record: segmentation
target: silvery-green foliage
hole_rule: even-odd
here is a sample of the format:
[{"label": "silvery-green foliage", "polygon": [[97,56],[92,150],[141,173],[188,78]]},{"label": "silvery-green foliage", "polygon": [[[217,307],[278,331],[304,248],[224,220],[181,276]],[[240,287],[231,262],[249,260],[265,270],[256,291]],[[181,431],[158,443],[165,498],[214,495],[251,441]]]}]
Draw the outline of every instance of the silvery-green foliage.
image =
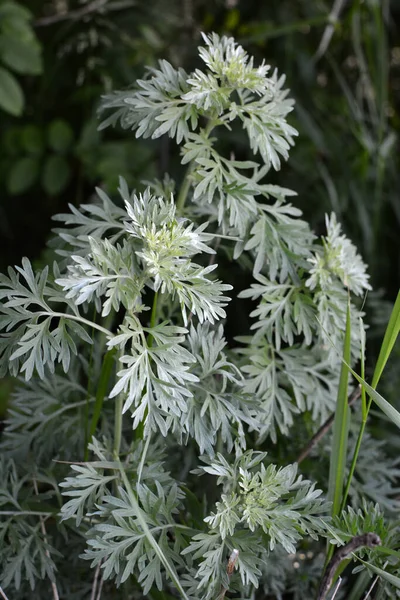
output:
[{"label": "silvery-green foliage", "polygon": [[[200,467],[198,473],[207,473],[217,477],[217,484],[222,486],[221,500],[216,503],[215,510],[205,520],[209,527],[209,532],[196,535],[184,554],[191,553],[196,560],[201,558],[197,574],[200,579],[200,588],[204,588],[204,598],[212,598],[217,588],[226,585],[226,575],[220,567],[221,557],[234,549],[239,549],[237,576],[245,587],[251,584],[258,587],[261,565],[267,561],[270,554],[277,546],[281,547],[288,553],[295,552],[295,545],[305,534],[315,539],[325,530],[325,524],[320,515],[326,514],[327,506],[321,495],[323,491],[315,489],[315,485],[297,475],[297,465],[293,464],[278,469],[274,464],[264,465],[266,453],[248,451],[231,463],[219,454],[212,459],[205,459],[207,466]],[[210,591],[210,580],[214,584]],[[251,542],[246,545],[244,540]]]},{"label": "silvery-green foliage", "polygon": [[192,324],[187,340],[194,362],[191,370],[196,376],[198,380],[189,386],[193,393],[187,402],[187,412],[182,416],[189,435],[195,439],[199,446],[200,453],[212,454],[218,433],[229,453],[234,448],[240,453],[246,446],[244,425],[250,426],[254,431],[258,429],[258,416],[261,408],[247,395],[243,393],[241,385],[243,377],[237,366],[229,360],[224,352],[226,344],[223,334],[222,325],[212,331],[208,324],[198,325],[196,329]]},{"label": "silvery-green foliage", "polygon": [[355,247],[347,237],[341,233],[341,226],[337,222],[335,214],[333,212],[330,217],[326,215],[326,223],[327,235],[323,239],[323,246],[309,261],[313,266],[310,272],[310,276],[306,284],[311,290],[318,286],[323,290],[330,287],[332,283],[332,277],[335,276],[339,278],[344,286],[357,295],[363,294],[365,289],[370,291],[371,287],[368,282],[369,277],[366,273],[366,267],[357,251]]},{"label": "silvery-green foliage", "polygon": [[315,422],[323,422],[334,409],[335,397],[338,380],[338,369],[333,370],[331,362],[316,346],[308,347],[303,343],[277,350],[274,345],[262,337],[257,339],[247,336],[242,336],[237,339],[247,346],[238,350],[243,357],[243,364],[241,369],[245,376],[242,385],[244,393],[258,399],[260,410],[258,419],[259,423],[260,440],[269,435],[276,442],[278,429],[283,434],[288,435],[296,415],[309,410]]},{"label": "silvery-green foliage", "polygon": [[[217,484],[223,486],[222,502],[217,502],[217,511],[205,519],[212,529],[217,529],[223,539],[233,535],[238,524],[253,531],[266,533],[269,549],[273,550],[277,544],[281,544],[288,552],[295,552],[294,543],[301,537],[301,533],[307,533],[313,537],[324,528],[324,522],[316,516],[326,511],[325,501],[319,498],[323,491],[314,489],[315,485],[297,476],[297,464],[292,464],[278,469],[273,463],[265,467],[263,462],[267,454],[248,451],[230,465],[223,456],[219,455],[207,466],[201,468],[205,472],[217,476]],[[255,471],[256,465],[260,468]]]},{"label": "silvery-green foliage", "polygon": [[[293,106],[283,77],[264,63],[259,66],[232,38],[203,34],[204,46],[198,50],[203,65],[190,74],[162,60],[132,89],[104,97],[101,111],[110,111],[101,126],[121,124],[141,137],[154,139],[166,134],[180,145],[181,162],[188,171],[179,186],[167,176],[161,181],[144,182],[145,190],[130,190],[121,178],[116,201],[100,188],[94,201],[54,217],[58,223],[53,243],[60,262],[35,274],[28,259],[0,279],[0,371],[24,375],[27,381],[16,390],[2,441],[0,504],[8,516],[1,525],[2,585],[11,588],[13,600],[26,597],[25,581],[44,594],[41,578],[56,579],[61,598],[95,597],[95,581],[104,582],[104,598],[115,597],[115,584],[131,598],[178,596],[192,600],[214,600],[230,591],[239,597],[257,600],[267,593],[277,598],[303,588],[303,598],[317,585],[319,560],[307,565],[308,585],[300,589],[293,555],[310,546],[317,557],[332,529],[321,488],[326,486],[326,474],[305,480],[281,449],[289,446],[295,420],[310,434],[334,411],[349,292],[359,297],[370,288],[364,263],[332,214],[326,219],[327,234],[318,240],[295,206],[288,202],[296,193],[268,182],[271,169],[280,169],[297,133],[287,120]],[[236,318],[226,310],[236,285],[226,260],[237,261],[249,287],[239,293],[239,302],[250,303],[251,332],[232,340],[223,327]],[[252,161],[221,154],[217,133],[230,130],[236,120],[250,148]],[[352,354],[359,357],[360,312],[352,301]],[[350,497],[379,494],[370,481],[357,479]],[[394,486],[377,477],[387,508],[395,508]],[[74,586],[66,580],[65,565],[72,563],[77,578]],[[268,444],[269,454],[252,449],[257,444]],[[398,471],[391,469],[384,472],[391,483]],[[230,574],[226,569],[231,555],[236,558]],[[69,468],[61,461],[76,461]]]},{"label": "silvery-green foliage", "polygon": [[34,490],[28,475],[19,476],[15,463],[12,459],[8,459],[3,455],[0,459],[0,475],[2,486],[0,493],[0,508],[2,515],[0,522],[0,556],[2,567],[0,582],[2,586],[7,587],[11,584],[18,589],[22,580],[28,580],[31,590],[35,589],[35,580],[47,578],[54,582],[56,567],[54,560],[58,553],[37,525],[38,517],[30,513],[29,506],[34,497]]},{"label": "silvery-green foliage", "polygon": [[74,264],[68,266],[68,277],[57,279],[57,283],[68,289],[67,298],[73,298],[76,305],[95,301],[99,311],[100,299],[103,295],[107,298],[102,307],[102,316],[107,316],[113,308],[117,312],[121,304],[127,309],[132,310],[140,294],[141,288],[141,281],[135,275],[134,255],[128,243],[112,245],[107,239],[103,240],[88,237],[91,252],[86,256],[72,256]]},{"label": "silvery-green foliage", "polygon": [[[45,463],[54,458],[73,459],[84,443],[84,433],[80,425],[88,402],[92,404],[94,399],[87,397],[86,389],[73,377],[78,375],[77,369],[72,369],[68,376],[62,376],[58,374],[51,375],[42,380],[36,377],[18,386],[14,394],[12,406],[8,411],[5,432],[0,446],[1,450],[21,459],[27,459],[32,451],[38,464]],[[56,428],[57,436],[52,435]],[[62,455],[58,454],[62,448]]]},{"label": "silvery-green foliage", "polygon": [[[337,383],[341,362],[339,350],[343,345],[348,293],[344,286],[358,295],[370,288],[364,265],[351,244],[340,232],[333,218],[327,220],[328,236],[323,241],[323,251],[316,245],[316,256],[320,258],[321,265],[318,278],[313,266],[316,259],[308,257],[308,266],[297,265],[311,275],[302,281],[288,270],[283,278],[272,280],[261,273],[255,273],[256,284],[240,293],[241,297],[259,300],[258,307],[249,315],[256,319],[251,329],[255,330],[254,336],[239,339],[249,346],[240,352],[251,359],[242,369],[247,375],[244,385],[244,391],[258,395],[265,411],[264,431],[269,431],[275,439],[277,429],[286,434],[292,424],[294,415],[307,409],[312,411],[313,417],[322,422],[333,408],[333,390]],[[359,355],[360,341],[359,319],[364,315],[352,304],[352,353],[355,358]],[[288,378],[293,390],[288,394]],[[325,255],[332,256],[330,260],[321,258]]]},{"label": "silvery-green foliage", "polygon": [[[130,194],[125,182],[121,179],[119,191],[125,203],[125,213],[121,215],[122,225],[125,236],[122,246],[108,240],[96,240],[88,235],[89,251],[86,257],[72,255],[73,264],[67,267],[67,276],[58,278],[56,282],[67,292],[66,297],[74,299],[76,305],[106,297],[102,307],[103,317],[110,313],[111,307],[118,311],[121,303],[128,310],[141,303],[141,293],[145,286],[178,298],[186,322],[187,310],[198,316],[200,323],[204,320],[214,321],[225,316],[224,305],[230,299],[222,294],[231,289],[230,285],[210,280],[208,276],[218,265],[211,265],[204,268],[189,259],[200,252],[215,253],[204,243],[213,239],[211,234],[203,233],[207,223],[196,228],[185,220],[176,218],[176,207],[172,198],[165,200],[151,195],[149,188],[142,195]],[[101,305],[98,300],[96,304],[97,311]]]},{"label": "silvery-green foliage", "polygon": [[[103,564],[103,578],[115,577],[118,585],[127,580],[134,570],[138,572],[138,580],[143,588],[143,594],[148,594],[154,583],[159,590],[163,589],[165,573],[159,557],[149,542],[137,512],[125,490],[120,487],[118,497],[108,495],[102,498],[100,506],[93,516],[100,521],[89,534],[90,538],[83,558],[92,561],[92,566]],[[162,485],[156,480],[154,493],[147,485],[137,484],[136,491],[141,504],[142,515],[163,554],[172,563],[179,567],[185,566],[179,551],[187,544],[174,517],[181,506],[182,493],[175,482],[166,493]],[[174,543],[170,544],[168,534],[171,530],[174,534]]]},{"label": "silvery-green foliage", "polygon": [[[57,228],[53,231],[57,234],[57,238],[53,242],[55,245],[58,240],[65,243],[74,248],[82,248],[86,250],[88,246],[88,238],[92,237],[96,239],[102,239],[107,233],[107,238],[111,243],[115,243],[123,233],[124,228],[123,221],[126,216],[124,209],[114,204],[104,191],[100,188],[96,188],[96,194],[102,203],[81,204],[78,208],[71,204],[69,204],[70,213],[57,214],[52,218],[56,221],[60,221],[69,228]],[[59,250],[60,254],[70,256],[70,252]]]},{"label": "silvery-green foliage", "polygon": [[[48,278],[49,272],[48,267],[35,275],[28,259],[24,258],[21,267],[9,268],[9,277],[0,275],[0,299],[7,299],[0,306],[0,327],[4,331],[0,346],[1,370],[3,375],[8,369],[13,376],[24,371],[26,380],[30,380],[35,370],[42,379],[45,375],[45,366],[53,373],[56,363],[62,363],[64,372],[68,371],[72,354],[77,354],[76,338],[91,344],[91,338],[85,330],[75,319],[77,312],[76,306],[65,298]],[[64,307],[61,315],[57,310],[60,304]],[[71,318],[66,317],[65,309],[70,310]]]},{"label": "silvery-green foliage", "polygon": [[[246,394],[257,394],[264,413],[262,431],[276,437],[277,430],[287,433],[293,422],[293,415],[312,409],[313,417],[322,421],[333,406],[332,390],[337,381],[340,365],[338,353],[343,343],[348,289],[358,296],[370,288],[364,264],[351,243],[341,232],[334,216],[327,218],[327,234],[321,247],[306,222],[300,219],[301,212],[285,200],[295,192],[263,182],[270,168],[280,169],[279,155],[285,157],[296,132],[285,120],[293,105],[283,88],[284,78],[269,74],[269,69],[264,65],[256,69],[244,50],[231,39],[204,35],[205,46],[199,52],[205,64],[205,71],[196,70],[186,81],[192,89],[183,93],[175,86],[173,100],[168,86],[163,93],[161,84],[168,68],[162,63],[162,72],[154,73],[146,87],[146,103],[152,98],[154,105],[160,106],[160,95],[164,94],[164,102],[185,127],[182,162],[189,165],[192,184],[189,196],[202,217],[216,223],[221,233],[239,237],[233,254],[237,258],[246,251],[253,260],[253,272],[257,283],[240,295],[260,300],[258,307],[253,311],[255,335],[248,339],[250,362],[242,368],[247,375],[242,385]],[[248,136],[249,142],[256,156],[253,161],[240,161],[222,156],[216,148],[212,131],[220,126],[225,127],[238,118]],[[139,118],[143,103],[143,82],[139,82],[140,90],[118,95],[119,109],[114,118],[137,129],[137,136],[145,134]],[[283,343],[293,349],[290,359],[292,371],[300,374],[293,389],[288,385],[282,358],[276,355]],[[195,105],[208,119],[207,128],[201,128],[201,122],[193,121],[191,132],[183,105]],[[352,350],[355,357],[359,351],[359,334],[358,317],[363,315],[353,305]],[[303,356],[320,359],[311,382],[309,372],[303,369]],[[116,97],[111,97],[103,102],[103,110],[115,108]],[[177,128],[169,129],[170,137],[177,137]],[[309,392],[313,384],[315,391],[311,402]],[[263,162],[256,161],[258,153],[262,156]],[[159,130],[149,131],[156,138]]]},{"label": "silvery-green foliage", "polygon": [[187,329],[162,323],[152,328],[143,328],[137,318],[126,317],[126,325],[121,325],[120,332],[109,344],[123,349],[126,354],[121,355],[120,361],[125,368],[118,372],[119,380],[111,391],[110,399],[123,392],[127,393],[123,411],[131,410],[134,430],[141,422],[145,422],[145,434],[149,436],[151,431],[160,431],[165,437],[170,428],[180,431],[182,418],[187,409],[187,399],[193,397],[189,385],[199,380],[189,369],[195,358],[182,344]]}]

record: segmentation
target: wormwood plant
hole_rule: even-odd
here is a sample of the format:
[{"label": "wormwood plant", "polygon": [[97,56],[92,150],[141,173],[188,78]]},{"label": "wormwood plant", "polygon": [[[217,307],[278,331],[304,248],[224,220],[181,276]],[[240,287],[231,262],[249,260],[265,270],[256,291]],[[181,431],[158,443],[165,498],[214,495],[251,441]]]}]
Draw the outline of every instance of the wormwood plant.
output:
[{"label": "wormwood plant", "polygon": [[[106,96],[101,107],[107,114],[100,127],[118,123],[146,139],[168,135],[178,143],[186,173],[178,187],[170,178],[145,184],[142,190],[130,191],[122,178],[115,202],[100,188],[95,201],[54,218],[62,224],[56,231],[57,262],[35,274],[28,259],[0,278],[1,370],[20,377],[1,442],[0,540],[1,584],[9,598],[50,598],[175,598],[213,600],[224,598],[312,598],[322,574],[327,539],[339,544],[367,532],[378,534],[388,553],[369,548],[361,550],[370,570],[391,570],[392,581],[380,585],[387,597],[395,597],[397,561],[387,564],[399,535],[383,512],[398,510],[397,470],[376,439],[367,433],[359,461],[380,457],[375,478],[356,465],[346,504],[332,512],[332,487],[328,475],[332,443],[327,435],[300,475],[295,456],[334,410],[339,388],[348,394],[340,352],[345,346],[345,359],[355,365],[364,342],[357,300],[370,288],[364,263],[332,214],[326,216],[326,233],[318,240],[289,199],[295,193],[267,182],[271,172],[287,159],[296,131],[286,120],[293,106],[284,87],[285,79],[263,63],[256,68],[247,53],[230,38],[207,35],[199,52],[204,67],[189,74],[163,61],[131,90]],[[226,314],[231,298],[238,294],[244,306],[250,306],[251,333],[227,344],[223,325],[235,322],[235,313]],[[245,132],[254,160],[237,160],[233,149],[227,156],[220,149],[219,132],[238,126]],[[360,423],[357,409],[349,433],[349,448],[355,447]]]}]

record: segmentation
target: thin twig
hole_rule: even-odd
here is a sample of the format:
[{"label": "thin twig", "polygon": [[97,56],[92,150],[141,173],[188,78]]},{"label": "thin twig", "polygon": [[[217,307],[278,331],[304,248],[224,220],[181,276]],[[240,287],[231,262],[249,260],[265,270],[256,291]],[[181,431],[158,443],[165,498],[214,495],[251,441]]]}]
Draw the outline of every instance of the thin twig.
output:
[{"label": "thin twig", "polygon": [[0,585],[0,595],[3,599],[4,600],[9,600],[7,596],[1,587]]},{"label": "thin twig", "polygon": [[[40,526],[45,543],[47,544],[47,533],[43,516],[39,516],[40,522]],[[57,586],[55,582],[50,582],[51,584],[52,591],[54,600],[59,600],[59,596]],[[38,497],[39,493],[37,483],[35,478],[33,478],[33,485],[35,493]],[[46,556],[50,559],[50,553],[47,547],[45,551]]]},{"label": "thin twig", "polygon": [[335,0],[331,11],[328,18],[328,24],[325,29],[319,45],[317,50],[313,58],[313,62],[316,63],[326,52],[328,48],[334,32],[335,27],[339,17],[341,11],[346,1],[347,0]]},{"label": "thin twig", "polygon": [[[334,421],[334,412],[323,424],[320,428],[307,444],[298,457],[296,461],[299,465],[309,454],[314,447],[327,433],[330,429]],[[360,396],[361,392],[359,385],[351,394],[348,400],[348,404],[349,406],[353,405]]]},{"label": "thin twig", "polygon": [[[367,593],[364,598],[364,600],[367,600],[370,596],[372,592],[373,589],[377,583],[380,578],[380,577],[378,574],[373,581]],[[385,569],[388,563],[388,561],[386,561],[383,566],[383,570]]]},{"label": "thin twig", "polygon": [[368,532],[354,537],[346,544],[342,547],[338,548],[329,562],[327,566],[320,585],[318,593],[317,600],[325,600],[332,584],[335,573],[341,562],[347,558],[357,550],[363,547],[373,548],[382,544],[380,537],[376,534],[372,532]]},{"label": "thin twig", "polygon": [[101,600],[102,589],[103,587],[104,581],[104,577],[102,576],[100,580],[100,583],[98,593],[96,599],[97,600]]},{"label": "thin twig", "polygon": [[39,27],[44,26],[50,25],[55,23],[67,20],[78,20],[102,8],[107,4],[108,0],[94,0],[88,4],[80,9],[74,10],[72,11],[41,18],[35,21],[35,26]]},{"label": "thin twig", "polygon": [[336,596],[340,586],[342,582],[342,579],[339,575],[338,581],[337,583],[333,594],[331,600],[335,600],[334,599]]},{"label": "thin twig", "polygon": [[35,511],[30,511],[26,510],[28,511],[0,511],[0,516],[12,516],[16,517],[21,516],[33,516],[50,517],[50,516],[58,514],[58,511],[49,512]]},{"label": "thin twig", "polygon": [[90,600],[96,600],[97,584],[100,572],[101,566],[101,562],[103,561],[100,561],[96,568],[93,580],[92,590]]},{"label": "thin twig", "polygon": [[34,23],[34,27],[41,27],[50,25],[64,21],[77,21],[95,12],[103,10],[107,12],[129,8],[136,3],[132,0],[118,1],[108,4],[108,0],[94,0],[80,9],[79,9],[68,12],[48,16],[37,19]]}]

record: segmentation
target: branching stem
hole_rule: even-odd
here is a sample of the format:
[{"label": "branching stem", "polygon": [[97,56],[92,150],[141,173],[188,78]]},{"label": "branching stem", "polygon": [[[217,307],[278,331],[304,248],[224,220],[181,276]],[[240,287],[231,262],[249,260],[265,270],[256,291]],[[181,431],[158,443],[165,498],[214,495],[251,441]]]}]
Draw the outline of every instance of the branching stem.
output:
[{"label": "branching stem", "polygon": [[[156,326],[157,322],[157,311],[158,295],[158,291],[156,291],[154,295],[152,308],[150,322],[150,328],[152,329]],[[150,333],[147,343],[148,347],[152,347],[153,337]]]},{"label": "branching stem", "polygon": [[189,600],[181,584],[178,576],[173,566],[164,554],[153,536],[143,515],[143,512],[139,504],[130,482],[129,481],[122,464],[119,461],[120,474],[132,506],[136,514],[137,521],[153,549],[156,554],[170,576],[173,582],[184,600]]},{"label": "branching stem", "polygon": [[[196,165],[195,161],[192,161],[187,169],[178,195],[176,204],[177,208],[177,215],[182,216],[183,211],[185,204],[190,188],[192,182],[191,177],[193,171]],[[210,119],[206,126],[204,130],[204,137],[208,138],[212,130],[213,130],[217,123],[217,119]]]},{"label": "branching stem", "polygon": [[[41,517],[40,515],[40,526],[44,541],[47,543],[47,533],[45,525],[45,520],[42,515]],[[51,587],[54,600],[59,600],[59,595],[57,586],[55,581],[51,581]],[[37,479],[33,479],[33,484],[35,493],[38,497],[39,493],[36,480]],[[45,551],[46,556],[50,559],[50,553],[47,547]]]},{"label": "branching stem", "polygon": [[108,330],[97,324],[83,317],[75,315],[65,313],[53,312],[41,311],[37,313],[37,317],[44,316],[57,317],[64,318],[76,321],[85,324],[98,330],[105,334],[108,338],[112,338],[112,333]]},{"label": "branching stem", "polygon": [[[314,447],[328,432],[332,426],[334,419],[334,414],[332,414],[323,424],[303,449],[296,460],[298,464],[302,462],[310,453]],[[351,406],[360,396],[360,389],[361,388],[357,387],[350,396],[348,400],[348,405]]]}]

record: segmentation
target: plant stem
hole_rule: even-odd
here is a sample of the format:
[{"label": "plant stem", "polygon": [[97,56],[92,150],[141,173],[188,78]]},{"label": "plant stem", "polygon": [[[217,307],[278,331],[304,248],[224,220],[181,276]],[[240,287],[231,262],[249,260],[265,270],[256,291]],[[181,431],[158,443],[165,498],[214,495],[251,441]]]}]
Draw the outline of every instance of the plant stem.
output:
[{"label": "plant stem", "polygon": [[[191,183],[191,175],[195,167],[196,163],[195,161],[192,161],[187,169],[183,180],[181,186],[180,191],[178,195],[176,204],[177,210],[177,215],[182,216],[183,211],[188,194],[190,189]],[[210,118],[204,130],[204,137],[207,139],[217,123],[217,118]]]},{"label": "plant stem", "polygon": [[88,444],[94,435],[100,418],[104,400],[107,394],[109,380],[113,370],[114,364],[114,357],[117,349],[114,347],[105,354],[104,357],[99,379],[97,383],[97,388],[94,402],[95,402],[88,434],[88,442],[85,448],[84,460],[87,461],[89,452]]},{"label": "plant stem", "polygon": [[[90,350],[90,355],[89,359],[88,372],[86,396],[85,417],[84,430],[84,459],[87,460],[88,458],[89,424],[89,400],[91,391],[93,376],[93,358],[94,344],[92,344]],[[95,319],[96,313],[96,309],[97,308],[93,307],[93,322]],[[94,337],[94,332],[92,326],[92,337]]]},{"label": "plant stem", "polygon": [[139,465],[137,475],[138,479],[138,483],[140,483],[141,478],[145,461],[151,439],[151,433],[149,433],[144,447],[141,459]]},{"label": "plant stem", "polygon": [[[296,460],[297,463],[301,463],[310,453],[314,447],[326,434],[330,429],[334,421],[334,412],[323,424],[303,449]],[[359,397],[361,392],[359,387],[357,387],[350,396],[348,400],[348,407],[352,406]]]},{"label": "plant stem", "polygon": [[[362,423],[356,443],[350,468],[348,479],[345,488],[340,508],[340,512],[344,510],[349,492],[357,461],[366,425],[370,408],[373,400],[370,398],[367,406],[365,387],[361,386]],[[361,346],[361,376],[365,381],[365,344],[364,331],[361,320],[360,318]]]},{"label": "plant stem", "polygon": [[350,470],[348,478],[343,496],[340,508],[339,514],[344,510],[349,492],[357,461],[364,433],[367,422],[368,415],[372,402],[370,398],[366,411],[366,415],[363,418],[357,439],[350,468]]},{"label": "plant stem", "polygon": [[96,600],[97,585],[100,573],[102,562],[101,560],[97,566],[94,577],[93,582],[90,600]]},{"label": "plant stem", "polygon": [[[151,329],[155,327],[157,323],[157,314],[158,294],[157,290],[154,295],[149,328]],[[144,412],[143,419],[138,425],[135,431],[135,440],[143,440],[144,436],[144,423],[146,419],[148,414],[147,407]],[[139,469],[139,480],[140,478],[141,469],[144,463],[146,453],[148,448],[149,440],[146,443],[146,444]],[[153,338],[150,332],[147,339],[147,344],[148,348],[152,348]]]},{"label": "plant stem", "polygon": [[122,435],[122,424],[123,416],[122,412],[123,406],[123,397],[121,392],[117,397],[115,403],[115,410],[114,433],[114,442],[113,453],[115,460],[118,460],[120,451]]},{"label": "plant stem", "polygon": [[191,181],[190,177],[194,167],[195,162],[192,162],[187,169],[179,192],[176,205],[177,207],[177,212],[178,216],[182,216],[183,210],[187,197],[191,185]]},{"label": "plant stem", "polygon": [[[43,516],[40,516],[40,527],[43,537],[45,543],[47,544],[47,533]],[[54,600],[59,600],[59,595],[57,585],[55,581],[51,581],[51,587],[53,595]],[[37,484],[36,479],[33,479],[33,483],[35,494],[39,497],[39,492]],[[45,553],[49,560],[50,558],[50,553],[48,548],[46,548]]]},{"label": "plant stem", "polygon": [[37,313],[37,317],[44,316],[57,317],[64,318],[80,322],[96,329],[100,331],[106,335],[111,338],[112,334],[110,331],[95,323],[80,316],[73,315],[69,314],[56,312],[41,311]]},{"label": "plant stem", "polygon": [[[150,322],[150,327],[151,329],[155,327],[157,322],[157,309],[158,295],[158,291],[156,291],[154,295],[152,308]],[[148,347],[152,347],[153,337],[150,333],[148,340]]]},{"label": "plant stem", "polygon": [[9,600],[8,598],[1,587],[0,585],[0,595],[3,599],[4,600]]},{"label": "plant stem", "polygon": [[126,491],[128,495],[133,509],[136,515],[137,521],[149,543],[153,550],[171,578],[172,581],[184,600],[189,600],[182,586],[172,563],[171,564],[158,544],[148,526],[146,519],[144,518],[142,509],[139,504],[131,484],[120,461],[119,462],[119,467],[122,480]]},{"label": "plant stem", "polygon": [[27,511],[0,511],[0,516],[14,516],[12,517],[21,516],[35,516],[46,517],[55,516],[60,512],[56,510],[53,512],[34,511],[30,511],[26,510]]}]

